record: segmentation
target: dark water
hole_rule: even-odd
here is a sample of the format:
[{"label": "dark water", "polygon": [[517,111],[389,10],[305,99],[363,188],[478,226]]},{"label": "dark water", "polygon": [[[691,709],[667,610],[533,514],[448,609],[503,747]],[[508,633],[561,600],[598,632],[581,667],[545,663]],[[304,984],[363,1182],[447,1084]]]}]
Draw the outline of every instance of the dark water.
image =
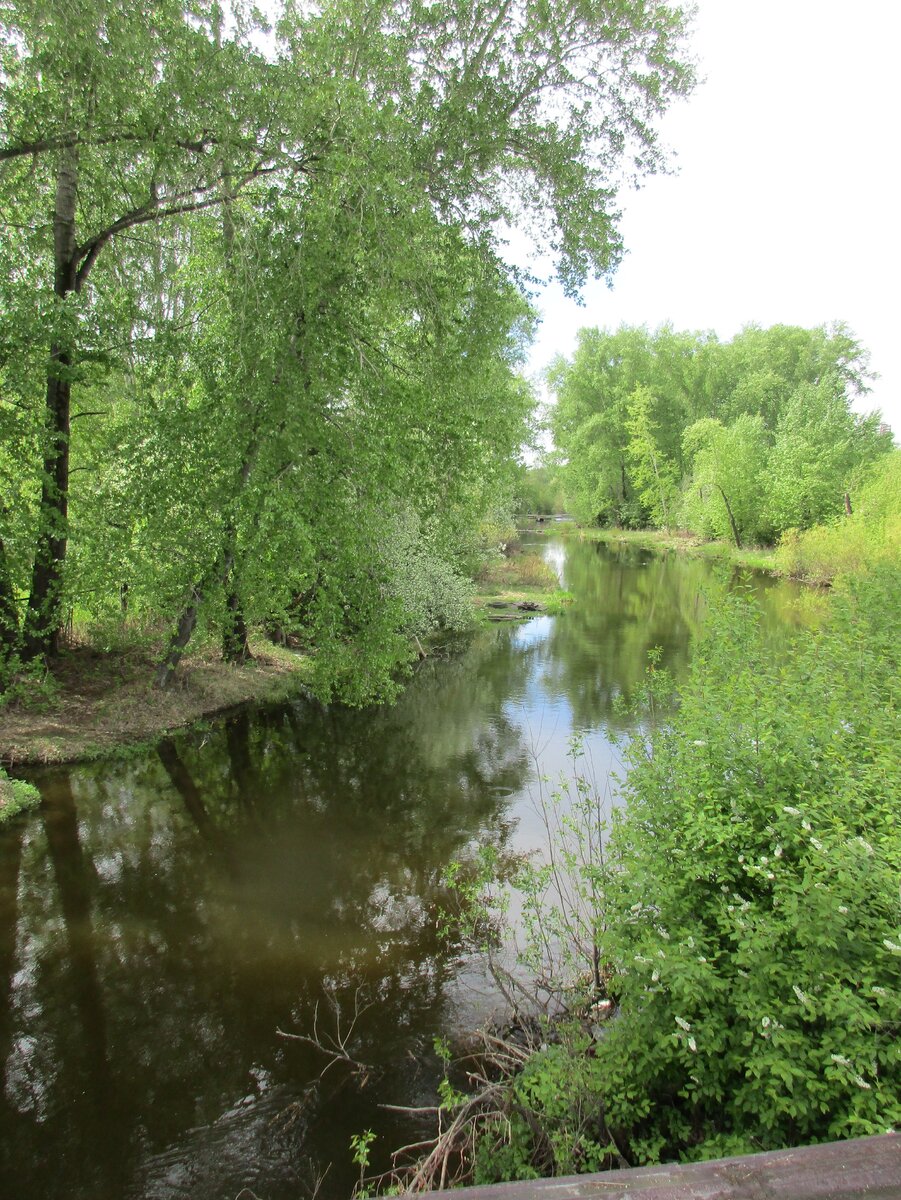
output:
[{"label": "dark water", "polygon": [[[565,616],[487,627],[443,658],[428,659],[396,706],[356,713],[304,703],[236,716],[201,734],[165,742],[157,752],[126,764],[89,766],[42,774],[43,809],[0,835],[0,1195],[18,1198],[193,1198],[281,1200],[311,1195],[320,1179],[323,1200],[348,1196],[355,1176],[348,1147],[351,1134],[374,1129],[373,1165],[384,1166],[387,1149],[423,1137],[424,1128],[377,1105],[428,1105],[439,1077],[432,1038],[465,1030],[496,1004],[479,965],[437,936],[445,864],[484,843],[509,853],[541,844],[539,823],[529,799],[538,771],[554,776],[566,767],[569,735],[582,732],[597,774],[617,764],[608,733],[625,727],[610,705],[637,684],[654,645],[677,675],[685,669],[713,571],[707,564],[550,538],[541,544],[577,600]],[[797,621],[793,589],[758,578],[751,583],[775,632]],[[320,1051],[277,1031],[310,1035],[317,1007],[320,1036],[340,1038],[365,1072],[329,1062]]]}]

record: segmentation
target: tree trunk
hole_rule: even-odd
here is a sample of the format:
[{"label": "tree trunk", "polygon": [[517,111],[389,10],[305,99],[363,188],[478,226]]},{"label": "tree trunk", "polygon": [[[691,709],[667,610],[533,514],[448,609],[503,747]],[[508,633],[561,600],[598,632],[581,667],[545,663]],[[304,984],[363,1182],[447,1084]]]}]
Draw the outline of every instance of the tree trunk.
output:
[{"label": "tree trunk", "polygon": [[206,589],[205,579],[192,588],[190,602],[182,612],[164,658],[158,665],[155,681],[157,686],[162,689],[168,687],[193,633]]},{"label": "tree trunk", "polygon": [[[226,596],[226,610],[222,641],[222,654],[224,661],[232,663],[243,663],[252,657],[249,646],[247,630],[234,567],[237,555],[237,533],[233,522],[229,522],[225,534],[223,560],[226,565],[223,578]],[[222,230],[225,265],[229,283],[229,304],[233,314],[235,289],[237,285],[235,258],[235,226],[232,208],[233,198],[231,183],[231,172],[227,164],[223,163],[222,173],[224,200],[222,208]],[[240,472],[240,491],[243,492],[249,478],[251,467],[251,454],[255,453],[252,448],[243,461]]]},{"label": "tree trunk", "polygon": [[[239,595],[233,586],[227,587],[225,623],[223,631],[222,648],[222,655],[225,661],[238,664],[245,662],[252,658],[248,640],[248,632]],[[231,576],[228,583],[233,583]]]},{"label": "tree trunk", "polygon": [[733,535],[736,547],[741,550],[742,546],[737,525],[728,499],[724,491],[720,485],[717,485],[725,504]]},{"label": "tree trunk", "polygon": [[[237,556],[237,532],[233,523],[229,522],[224,535],[223,558],[224,565],[222,578],[226,599],[225,614],[222,637],[222,657],[227,662],[239,664],[252,658],[248,638],[248,631],[238,588],[237,574],[235,567]],[[249,460],[245,460],[241,470],[240,479],[241,491],[245,487],[250,473]]]},{"label": "tree trunk", "polygon": [[[3,540],[0,536],[0,671],[13,656],[18,645],[19,633],[18,610],[11,576],[8,565]],[[2,684],[2,674],[0,674],[0,684]]]},{"label": "tree trunk", "polygon": [[853,515],[852,505],[849,493],[845,491],[844,496],[844,509],[847,516]]},{"label": "tree trunk", "polygon": [[[37,541],[30,592],[23,630],[23,656],[28,661],[46,657],[58,649],[62,599],[63,569],[67,548],[68,514],[70,414],[72,347],[68,337],[57,335],[51,348],[47,374],[45,410],[45,446]],[[76,289],[76,246],[77,150],[72,148],[62,151],[58,173],[54,217],[54,294],[60,303]]]}]

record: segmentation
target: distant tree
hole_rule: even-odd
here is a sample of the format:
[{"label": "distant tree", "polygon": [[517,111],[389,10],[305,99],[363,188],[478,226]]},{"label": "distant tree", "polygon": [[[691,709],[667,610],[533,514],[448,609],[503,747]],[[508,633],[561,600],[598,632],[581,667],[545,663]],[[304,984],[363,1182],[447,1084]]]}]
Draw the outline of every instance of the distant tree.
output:
[{"label": "distant tree", "polygon": [[691,476],[686,488],[683,515],[688,525],[716,537],[731,537],[737,547],[741,548],[745,539],[760,534],[763,524],[764,469],[767,457],[767,441],[762,417],[742,414],[729,427],[711,417],[691,425],[684,434],[685,455],[691,464]]},{"label": "distant tree", "polygon": [[891,449],[891,438],[880,434],[878,413],[863,417],[851,412],[842,379],[834,375],[828,375],[815,384],[802,384],[790,397],[779,419],[767,467],[767,515],[775,529],[807,528],[839,514],[843,509],[843,498],[851,480],[863,464],[873,461]]},{"label": "distant tree", "polygon": [[627,451],[631,466],[633,484],[653,523],[670,528],[673,505],[678,489],[679,474],[677,464],[667,457],[660,444],[659,427],[653,416],[658,403],[649,388],[638,386],[628,400],[626,428],[629,434]]}]

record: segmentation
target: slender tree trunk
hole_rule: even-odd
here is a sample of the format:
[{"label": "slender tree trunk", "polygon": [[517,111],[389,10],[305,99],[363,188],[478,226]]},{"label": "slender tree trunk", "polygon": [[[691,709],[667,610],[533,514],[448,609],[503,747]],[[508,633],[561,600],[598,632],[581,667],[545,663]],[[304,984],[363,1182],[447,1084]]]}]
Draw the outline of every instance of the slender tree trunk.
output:
[{"label": "slender tree trunk", "polygon": [[[18,644],[19,634],[18,608],[3,541],[0,536],[0,671],[14,654]],[[2,685],[2,674],[0,674],[0,685]]]},{"label": "slender tree trunk", "polygon": [[844,494],[844,509],[847,516],[853,515],[853,513],[850,495],[847,491]]},{"label": "slender tree trunk", "polygon": [[207,580],[202,580],[192,587],[190,601],[182,612],[170,641],[165,657],[158,665],[155,680],[157,686],[162,689],[166,688],[172,679],[196,626],[200,607],[207,589]]},{"label": "slender tree trunk", "polygon": [[[225,621],[222,640],[222,655],[226,662],[243,663],[252,657],[249,646],[247,629],[235,566],[237,558],[237,532],[234,522],[230,521],[226,529],[223,550],[223,560],[228,566],[224,575],[226,602]],[[223,169],[223,190],[225,199],[222,208],[222,229],[225,265],[229,281],[229,304],[233,314],[235,289],[237,285],[235,257],[235,230],[231,181],[231,172],[225,163]],[[250,474],[251,464],[249,455],[242,464],[240,475],[240,491],[245,488]]]},{"label": "slender tree trunk", "polygon": [[252,658],[248,638],[248,631],[239,595],[235,587],[227,587],[225,623],[223,631],[222,648],[222,656],[226,662],[240,664]]},{"label": "slender tree trunk", "polygon": [[741,550],[742,546],[737,525],[728,499],[724,491],[720,485],[717,485],[725,504],[733,535],[736,547]]},{"label": "slender tree trunk", "polygon": [[[70,410],[72,348],[68,338],[58,336],[51,348],[48,366],[45,408],[45,447],[37,542],[29,598],[24,624],[23,650],[26,661],[46,657],[58,649],[62,596],[63,570],[67,547],[68,518]],[[76,243],[75,228],[78,162],[76,149],[63,150],[58,172],[54,218],[54,292],[58,301],[64,301],[76,288]]]},{"label": "slender tree trunk", "polygon": [[664,529],[669,532],[670,525],[668,511],[663,486],[661,482],[657,464],[656,455],[652,453],[651,459],[657,485],[661,508],[664,521]]}]

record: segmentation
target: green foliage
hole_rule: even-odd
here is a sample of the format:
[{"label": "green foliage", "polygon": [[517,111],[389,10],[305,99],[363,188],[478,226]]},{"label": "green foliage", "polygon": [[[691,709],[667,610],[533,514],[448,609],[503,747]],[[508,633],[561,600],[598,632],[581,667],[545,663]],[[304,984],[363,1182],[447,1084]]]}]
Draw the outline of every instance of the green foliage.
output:
[{"label": "green foliage", "polygon": [[365,1186],[365,1175],[370,1163],[370,1149],[377,1135],[371,1130],[367,1130],[359,1134],[352,1135],[350,1143],[352,1154],[352,1160],[360,1169],[360,1178],[354,1190],[354,1196],[359,1200],[368,1200],[369,1192]]},{"label": "green foliage", "polygon": [[901,839],[894,800],[901,782],[901,765],[896,754],[898,683],[898,572],[885,570],[836,599],[831,620],[819,631],[798,638],[789,661],[773,662],[763,648],[753,615],[735,600],[724,604],[700,646],[675,719],[653,729],[630,748],[625,809],[612,840],[616,866],[608,896],[609,932],[604,944],[622,1014],[599,1049],[609,1122],[626,1132],[637,1160],[776,1147],[882,1131],[901,1117],[901,1068],[896,1041],[901,1004],[898,940]]},{"label": "green foliage", "polygon": [[566,289],[613,270],[622,252],[611,179],[626,162],[645,173],[663,164],[654,119],[694,81],[683,51],[685,14],[669,4],[596,9],[568,0],[537,6],[489,5],[474,22],[468,3],[277,5],[268,30],[258,10],[241,8],[230,23],[217,3],[158,3],[150,17],[130,0],[39,8],[14,0],[0,7],[0,199],[9,216],[0,256],[0,653],[19,643],[44,657],[71,610],[113,621],[126,587],[130,613],[177,629],[167,660],[170,667],[195,629],[233,641],[238,627],[259,623],[315,642],[319,692],[359,700],[390,694],[411,633],[459,621],[473,528],[513,495],[512,460],[527,437],[532,392],[517,373],[532,320],[524,281],[502,259],[504,229],[525,223],[552,251]]},{"label": "green foliage", "polygon": [[626,429],[630,437],[626,449],[631,466],[632,482],[640,501],[646,509],[653,524],[669,528],[673,504],[677,491],[678,475],[676,463],[665,456],[660,444],[660,428],[653,415],[658,403],[647,387],[638,386],[627,401]]},{"label": "green foliage", "polygon": [[547,466],[521,467],[517,483],[517,510],[524,514],[548,515],[565,512],[565,500],[557,479],[556,472]]},{"label": "green foliage", "polygon": [[682,517],[688,526],[711,537],[730,539],[740,548],[744,540],[759,538],[765,531],[762,516],[767,450],[767,444],[762,417],[741,414],[729,427],[712,418],[700,420],[687,429],[683,437],[686,459],[691,465],[691,479],[687,486],[682,507]]},{"label": "green foliage", "polygon": [[901,562],[901,451],[896,450],[881,459],[864,474],[858,489],[852,489],[853,512],[828,524],[819,525],[807,530],[788,530],[783,534],[777,553],[777,564],[784,573],[816,583],[827,584],[837,577],[855,575],[880,562]]},{"label": "green foliage", "polygon": [[805,384],[793,393],[779,417],[767,470],[767,512],[774,529],[807,528],[839,515],[842,510],[843,494],[862,465],[871,462],[888,448],[887,439],[878,434],[879,417],[876,413],[862,420],[850,413],[840,381],[835,377],[827,377],[814,384]]},{"label": "green foliage", "polygon": [[833,596],[828,621],[797,636],[788,651],[774,659],[752,607],[735,595],[714,604],[687,681],[678,692],[653,660],[639,699],[644,725],[625,752],[628,770],[610,830],[596,792],[577,771],[545,803],[549,854],[520,873],[525,943],[519,958],[557,1013],[519,1071],[507,1071],[502,1113],[485,1113],[474,1169],[480,1182],[682,1158],[712,1157],[883,1132],[901,1119],[901,941],[898,710],[901,651],[896,634],[901,610],[901,568],[883,563]]},{"label": "green foliage", "polygon": [[0,768],[0,826],[11,820],[19,814],[39,806],[41,801],[40,793],[35,786],[24,781],[12,779]]},{"label": "green foliage", "polygon": [[511,1082],[510,1116],[503,1121],[487,1122],[477,1145],[473,1181],[476,1185],[489,1184],[509,1179],[526,1179],[600,1171],[610,1166],[612,1147],[607,1138],[601,1113],[600,1076],[592,1054],[592,1039],[574,1024],[559,1032],[561,1039],[532,1054]]},{"label": "green foliage", "polygon": [[[890,448],[890,439],[878,433],[879,416],[857,417],[849,407],[866,389],[868,356],[842,325],[807,330],[791,327],[747,328],[730,342],[722,344],[710,333],[675,333],[669,326],[658,329],[580,330],[573,360],[558,359],[549,370],[549,383],[557,398],[551,423],[562,465],[560,472],[570,509],[580,521],[619,526],[669,525],[676,508],[680,524],[706,536],[769,541],[789,527],[806,527],[840,510],[843,494],[864,465],[874,462]],[[682,503],[675,497],[681,483]]]}]

